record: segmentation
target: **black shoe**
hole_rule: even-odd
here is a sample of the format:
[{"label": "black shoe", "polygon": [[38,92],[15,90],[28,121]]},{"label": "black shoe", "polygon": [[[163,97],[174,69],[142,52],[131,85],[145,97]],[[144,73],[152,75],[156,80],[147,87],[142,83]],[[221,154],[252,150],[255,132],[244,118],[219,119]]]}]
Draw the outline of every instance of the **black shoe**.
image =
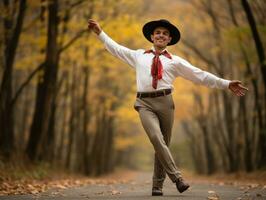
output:
[{"label": "black shoe", "polygon": [[163,196],[163,194],[162,189],[157,187],[153,187],[152,190],[152,196]]},{"label": "black shoe", "polygon": [[187,190],[190,186],[189,184],[185,183],[183,179],[181,178],[179,178],[176,182],[176,186],[177,190],[181,193]]}]

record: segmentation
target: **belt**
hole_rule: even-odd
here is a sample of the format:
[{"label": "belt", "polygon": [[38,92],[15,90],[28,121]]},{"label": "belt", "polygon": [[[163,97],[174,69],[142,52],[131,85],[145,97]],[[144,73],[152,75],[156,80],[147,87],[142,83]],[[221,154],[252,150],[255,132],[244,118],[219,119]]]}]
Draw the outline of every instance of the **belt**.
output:
[{"label": "belt", "polygon": [[165,90],[161,90],[152,92],[137,92],[137,98],[148,98],[146,97],[153,98],[163,96],[165,96],[171,94],[172,90],[171,92],[171,89],[163,89]]}]

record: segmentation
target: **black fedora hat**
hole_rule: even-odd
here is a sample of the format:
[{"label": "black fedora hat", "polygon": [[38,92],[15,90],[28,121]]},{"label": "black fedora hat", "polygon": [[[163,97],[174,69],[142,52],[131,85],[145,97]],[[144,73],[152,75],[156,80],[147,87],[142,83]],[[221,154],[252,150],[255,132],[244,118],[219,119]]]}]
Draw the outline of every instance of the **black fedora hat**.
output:
[{"label": "black fedora hat", "polygon": [[156,28],[159,27],[163,27],[168,29],[170,33],[170,35],[172,39],[168,46],[176,44],[180,39],[180,33],[177,27],[172,24],[167,20],[163,19],[159,19],[161,20],[151,21],[149,22],[144,25],[142,31],[146,39],[150,41],[150,42],[154,42],[151,40],[151,36]]}]

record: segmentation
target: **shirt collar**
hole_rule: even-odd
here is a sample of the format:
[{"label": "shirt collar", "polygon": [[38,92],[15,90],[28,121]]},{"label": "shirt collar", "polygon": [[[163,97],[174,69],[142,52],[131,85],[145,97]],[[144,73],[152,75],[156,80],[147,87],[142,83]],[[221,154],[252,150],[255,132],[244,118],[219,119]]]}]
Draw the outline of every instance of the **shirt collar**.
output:
[{"label": "shirt collar", "polygon": [[[167,58],[172,59],[172,56],[171,55],[166,48],[159,54],[159,56],[163,54],[163,56],[164,54]],[[144,54],[148,53],[152,53],[156,56],[154,47],[153,47],[149,50],[144,51]]]},{"label": "shirt collar", "polygon": [[[167,49],[166,47],[165,49],[161,51],[161,52],[165,51],[170,54],[170,53]],[[154,45],[153,47],[152,45],[151,50],[155,51]]]}]

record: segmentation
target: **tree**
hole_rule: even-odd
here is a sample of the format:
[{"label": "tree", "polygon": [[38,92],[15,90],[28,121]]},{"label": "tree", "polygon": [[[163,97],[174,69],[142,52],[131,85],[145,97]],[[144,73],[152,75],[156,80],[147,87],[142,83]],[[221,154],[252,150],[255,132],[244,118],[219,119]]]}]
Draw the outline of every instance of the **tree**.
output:
[{"label": "tree", "polygon": [[51,112],[52,99],[55,92],[54,84],[56,83],[57,77],[58,66],[59,58],[57,38],[58,32],[58,25],[59,21],[58,16],[58,0],[52,0],[48,6],[48,29],[47,36],[46,57],[44,62],[44,66],[43,71],[44,71],[43,80],[41,79],[39,80],[37,88],[37,92],[35,108],[33,120],[31,129],[30,136],[27,148],[27,154],[31,160],[35,160],[41,157],[43,152],[42,151],[43,143],[47,134]]},{"label": "tree", "polygon": [[[241,0],[242,5],[246,15],[250,28],[252,32],[253,38],[256,48],[258,59],[260,64],[260,68],[263,80],[264,86],[264,102],[266,102],[266,64],[265,53],[264,49],[259,33],[257,29],[255,20],[251,9],[248,1],[246,0]],[[259,116],[260,120],[259,126],[260,128],[260,135],[259,133],[260,140],[259,138],[260,143],[259,148],[260,146],[260,152],[261,156],[260,161],[260,166],[266,166],[266,128],[265,124],[266,124],[265,120],[263,121],[265,122],[261,121],[266,118],[264,113],[264,116]],[[264,103],[264,109],[266,109],[266,103]]]},{"label": "tree", "polygon": [[26,0],[19,1],[18,12],[12,13],[11,7],[16,7],[16,5],[11,5],[17,3],[13,1],[5,0],[0,3],[3,4],[4,10],[9,14],[4,17],[3,21],[4,25],[4,48],[3,75],[0,87],[0,140],[0,149],[6,158],[10,156],[14,149],[14,105],[12,102],[12,79],[13,69],[16,52],[18,46],[20,35],[22,30],[23,24],[26,8]]}]

